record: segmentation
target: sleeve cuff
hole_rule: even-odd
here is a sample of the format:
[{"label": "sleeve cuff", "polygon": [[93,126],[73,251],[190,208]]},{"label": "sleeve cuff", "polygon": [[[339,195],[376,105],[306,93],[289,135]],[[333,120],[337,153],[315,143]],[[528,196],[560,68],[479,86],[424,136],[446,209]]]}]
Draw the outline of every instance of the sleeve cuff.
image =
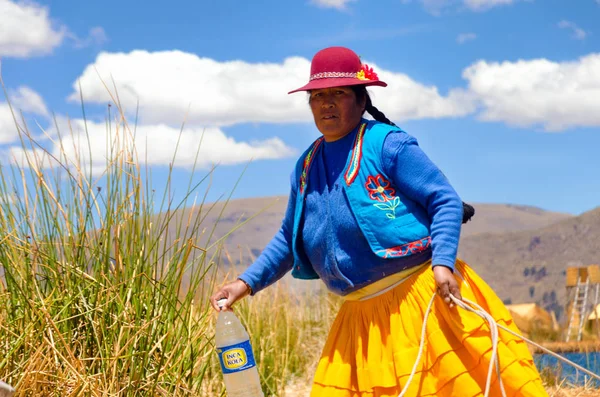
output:
[{"label": "sleeve cuff", "polygon": [[253,283],[244,273],[237,278],[238,279],[245,283],[250,289],[250,295],[252,296],[256,294],[257,290],[255,283]]},{"label": "sleeve cuff", "polygon": [[453,272],[454,272],[455,266],[454,262],[449,260],[434,260],[436,261],[432,261],[432,268],[436,267],[437,266],[444,266],[448,268]]}]

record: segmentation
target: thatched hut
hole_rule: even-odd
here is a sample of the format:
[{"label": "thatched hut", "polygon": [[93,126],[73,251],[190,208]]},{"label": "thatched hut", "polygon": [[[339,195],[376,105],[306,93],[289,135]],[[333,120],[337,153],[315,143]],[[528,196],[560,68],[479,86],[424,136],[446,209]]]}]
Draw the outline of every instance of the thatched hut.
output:
[{"label": "thatched hut", "polygon": [[535,303],[525,303],[523,304],[511,304],[506,306],[510,312],[518,328],[523,332],[527,334],[536,329],[552,330],[556,328],[554,320],[550,313]]},{"label": "thatched hut", "polygon": [[591,330],[593,334],[600,336],[600,305],[599,303],[588,317],[587,319],[588,323],[587,325],[590,330]]}]

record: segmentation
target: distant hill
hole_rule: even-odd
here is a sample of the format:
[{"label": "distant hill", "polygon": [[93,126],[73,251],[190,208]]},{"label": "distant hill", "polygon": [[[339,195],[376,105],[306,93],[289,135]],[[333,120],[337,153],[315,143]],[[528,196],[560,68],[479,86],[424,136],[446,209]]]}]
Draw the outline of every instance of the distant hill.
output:
[{"label": "distant hill", "polygon": [[571,217],[537,229],[498,234],[482,233],[465,237],[461,242],[458,254],[473,266],[478,273],[497,291],[501,298],[512,303],[535,302],[549,310],[554,310],[560,318],[565,301],[566,292],[565,285],[565,269],[569,266],[585,266],[600,262],[600,207],[576,217]]},{"label": "distant hill", "polygon": [[[207,227],[216,225],[211,241],[221,238],[235,228],[240,227],[226,238],[226,248],[230,255],[237,257],[236,263],[248,264],[252,257],[258,255],[276,233],[281,224],[287,204],[287,196],[274,196],[270,197],[231,200],[223,209],[224,203],[208,203],[203,206],[202,211],[198,209],[194,210],[194,214],[190,214],[190,209],[184,209],[184,218],[193,218],[197,216],[205,217],[201,223]],[[211,232],[207,229],[206,236]],[[243,254],[243,259],[238,258]]]},{"label": "distant hill", "polygon": [[572,215],[547,211],[541,209],[536,207],[519,205],[505,204],[475,204],[476,214],[471,221],[464,225],[461,234],[464,237],[482,233],[501,233],[515,231],[537,229],[571,217]]},{"label": "distant hill", "polygon": [[[216,229],[215,236],[223,236],[238,224],[252,217],[254,218],[227,238],[227,248],[239,252],[240,249],[257,255],[266,245],[278,230],[281,224],[287,204],[287,196],[273,196],[268,197],[232,200],[227,205],[220,219]],[[476,216],[462,228],[462,238],[482,233],[500,233],[516,231],[537,229],[571,217],[571,215],[546,211],[535,207],[500,204],[475,204]],[[217,203],[205,220],[205,224],[213,224],[217,219],[222,207],[222,203]]]},{"label": "distant hill", "polygon": [[[565,297],[565,270],[568,264],[589,264],[600,261],[600,208],[577,217],[567,214],[546,211],[535,207],[505,204],[475,204],[476,214],[472,221],[463,226],[459,255],[471,265],[497,292],[500,297],[507,302],[518,303],[536,302],[546,309],[554,310],[560,318]],[[211,240],[222,237],[242,222],[248,222],[229,235],[225,241],[226,254],[223,262],[243,267],[248,266],[267,244],[279,228],[287,205],[287,196],[268,197],[231,200],[223,210],[223,203],[218,203],[208,212],[209,205],[205,205],[200,216],[206,216],[202,223],[207,227],[213,225],[222,213]],[[197,210],[193,215],[188,208],[185,212],[185,218],[198,216]]]}]

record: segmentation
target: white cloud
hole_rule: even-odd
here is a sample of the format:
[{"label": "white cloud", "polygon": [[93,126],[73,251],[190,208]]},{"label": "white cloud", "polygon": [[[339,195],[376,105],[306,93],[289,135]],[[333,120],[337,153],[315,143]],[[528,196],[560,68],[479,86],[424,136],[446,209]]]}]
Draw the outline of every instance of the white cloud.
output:
[{"label": "white cloud", "polygon": [[72,33],[68,33],[68,37],[73,41],[74,47],[78,49],[88,47],[94,45],[98,46],[103,44],[107,42],[108,40],[106,33],[102,27],[97,26],[90,29],[87,37],[83,38],[80,38],[76,35]]},{"label": "white cloud", "polygon": [[509,5],[514,3],[519,0],[463,0],[465,5],[471,10],[480,11],[489,9],[495,7],[505,5]]},{"label": "white cloud", "polygon": [[475,63],[464,70],[463,77],[468,80],[470,92],[477,97],[484,108],[479,118],[489,121],[500,121],[511,125],[526,126],[542,125],[547,131],[558,131],[575,127],[600,126],[600,53],[586,56],[572,62],[554,62],[544,59],[513,62],[493,63],[482,61]]},{"label": "white cloud", "polygon": [[[54,124],[43,133],[34,138],[56,157],[61,159],[63,153],[73,162],[80,157],[85,163],[89,162],[89,150],[91,150],[92,166],[95,173],[104,171],[108,151],[107,142],[115,142],[114,136],[118,131],[121,148],[128,150],[135,147],[139,161],[152,165],[169,165],[173,160],[173,155],[177,152],[175,167],[190,168],[196,160],[197,167],[205,168],[215,164],[229,165],[247,162],[251,160],[277,159],[294,155],[294,150],[286,145],[279,138],[274,138],[257,141],[238,141],[228,136],[219,127],[205,128],[195,126],[185,127],[180,135],[181,128],[168,126],[164,124],[138,124],[134,138],[130,132],[124,133],[123,125],[113,122],[113,126],[119,125],[119,128],[108,131],[105,122],[84,121],[80,119],[69,120],[59,115],[56,119],[62,138],[61,143],[51,141],[59,138]],[[21,123],[19,111],[48,116],[48,110],[41,96],[30,88],[23,86],[9,92],[10,101],[17,118]],[[47,167],[54,163],[49,155],[38,149],[34,151],[19,146],[9,147],[5,146],[0,153],[0,158],[6,158],[22,166],[26,165],[27,155],[31,161],[33,154],[43,159],[42,166]],[[0,102],[0,145],[10,144],[18,140],[19,134],[8,103]],[[89,141],[86,132],[86,124],[89,135]]]},{"label": "white cloud", "polygon": [[572,37],[578,40],[583,40],[586,38],[587,34],[586,32],[573,22],[565,20],[563,20],[558,23],[558,27],[562,29],[570,29],[572,32]]},{"label": "white cloud", "polygon": [[[133,114],[139,101],[141,125],[163,124],[174,126],[180,124],[188,111],[187,123],[197,130],[199,125],[216,126],[255,122],[274,123],[313,122],[305,94],[287,95],[287,91],[305,84],[311,64],[307,59],[296,57],[287,58],[280,63],[249,63],[241,61],[221,62],[178,51],[158,52],[135,51],[130,53],[101,53],[94,64],[88,66],[80,78],[86,102],[107,104],[110,98],[97,73],[104,77],[108,86],[112,86],[111,75],[115,80],[121,104]],[[448,93],[441,93],[435,85],[428,85],[415,81],[405,74],[382,69],[367,61],[387,84],[387,88],[370,88],[374,104],[393,121],[466,116],[480,110],[479,119],[523,126],[541,126],[550,131],[582,126],[599,126],[600,120],[600,54],[593,54],[572,62],[553,62],[545,59],[498,63],[478,62],[465,69],[462,76],[468,81],[468,87],[451,89]],[[70,98],[77,101],[79,96],[75,91]]]},{"label": "white cloud", "polygon": [[[61,116],[56,118],[61,138],[59,142],[56,127],[52,127],[47,131],[49,139],[38,139],[38,144],[44,145],[45,151],[37,147],[33,149],[20,146],[5,147],[0,153],[0,158],[6,158],[12,163],[27,168],[32,163],[37,168],[58,167],[57,159],[64,165],[70,167],[90,166],[94,175],[98,175],[105,171],[107,158],[116,159],[116,152],[135,150],[134,161],[151,166],[167,166],[172,163],[175,168],[191,169],[195,162],[197,168],[208,168],[214,165],[231,165],[243,163],[254,160],[278,159],[296,155],[295,151],[276,137],[259,141],[238,141],[228,136],[218,128],[201,128],[185,127],[182,133],[180,128],[171,127],[163,124],[153,125],[138,125],[134,136],[128,128],[124,128],[122,124],[112,123],[113,129],[107,132],[106,123],[85,122],[81,119],[69,120]],[[0,144],[2,140],[2,108],[0,108]],[[4,143],[15,141],[16,133],[8,138]]]},{"label": "white cloud", "polygon": [[[435,15],[440,15],[443,10],[456,5],[461,4],[468,9],[474,11],[485,11],[498,6],[509,5],[521,0],[420,0],[427,11]],[[402,0],[402,3],[406,4],[410,2],[410,0]],[[534,1],[532,0],[524,0],[527,1]]]},{"label": "white cloud", "polygon": [[16,165],[21,168],[33,168],[38,170],[51,167],[57,168],[58,164],[56,162],[47,152],[42,149],[38,148],[33,149],[20,146],[13,146],[2,150],[0,153],[1,158],[9,164]]},{"label": "white cloud", "polygon": [[13,142],[18,139],[18,133],[13,116],[9,107],[7,103],[0,102],[0,144],[4,144]]},{"label": "white cloud", "polygon": [[[54,147],[48,149],[56,158],[61,158],[63,154],[73,163],[79,157],[86,165],[89,161],[88,150],[91,150],[92,168],[97,174],[106,168],[106,159],[110,156],[107,141],[117,145],[120,149],[127,150],[135,148],[138,161],[150,165],[169,165],[173,160],[173,156],[177,151],[174,167],[192,168],[198,154],[197,167],[206,168],[216,164],[231,165],[257,160],[285,158],[294,154],[294,150],[285,145],[278,137],[259,141],[236,141],[217,128],[207,128],[185,127],[180,136],[180,129],[162,124],[152,125],[137,125],[135,136],[121,125],[107,132],[106,124],[87,121],[88,140],[86,133],[86,124],[82,119],[69,120],[58,116],[57,122],[62,138],[62,143],[55,142]],[[50,129],[49,135],[57,137],[56,130]]]},{"label": "white cloud", "polygon": [[283,64],[265,63],[252,64],[241,61],[218,62],[208,58],[201,58],[193,54],[176,51],[153,52],[135,51],[128,53],[99,53],[95,63],[87,66],[80,78],[73,84],[74,92],[68,99],[79,102],[78,80],[81,84],[85,102],[106,103],[111,99],[100,77],[111,87],[114,79],[121,104],[130,112],[134,112],[139,99],[141,116],[147,124],[159,123],[180,124],[186,117],[189,123],[207,125],[228,125],[245,122],[296,122],[309,120],[307,100],[302,96],[288,96],[286,92],[304,83],[310,67],[308,60],[301,58],[287,58]]},{"label": "white cloud", "polygon": [[10,91],[9,94],[10,101],[14,109],[43,116],[48,116],[48,110],[44,101],[40,95],[29,87],[21,86],[15,91]]},{"label": "white cloud", "polygon": [[332,8],[341,9],[339,10],[345,9],[348,3],[358,1],[356,0],[311,0],[311,3],[324,8]]},{"label": "white cloud", "polygon": [[[290,57],[279,63],[249,63],[241,61],[221,62],[178,51],[153,52],[134,51],[129,53],[101,53],[94,64],[87,66],[80,78],[84,101],[104,104],[110,102],[110,97],[100,79],[99,75],[112,87],[111,75],[117,87],[120,102],[127,111],[134,113],[139,100],[141,120],[146,124],[166,123],[172,125],[177,125],[187,118],[189,124],[198,125],[219,126],[253,122],[284,123],[312,121],[306,95],[299,93],[288,96],[287,92],[306,83],[310,68],[310,60],[298,57]],[[404,74],[381,70],[375,67],[381,78],[389,84],[389,88],[372,90],[378,98],[385,98],[386,108],[390,109],[396,117],[407,119],[418,118],[456,116],[467,113],[470,105],[460,93],[455,92],[447,97],[440,96],[435,86],[424,86]],[[78,82],[73,83],[74,91],[68,99],[79,101]]]},{"label": "white cloud", "polygon": [[456,40],[458,44],[463,44],[469,41],[475,40],[477,37],[478,36],[474,33],[462,33],[458,35]]},{"label": "white cloud", "polygon": [[65,36],[66,28],[53,26],[48,14],[48,9],[32,1],[23,1],[15,2],[8,0],[0,0],[0,13],[2,20],[0,24],[0,56],[23,58],[38,55],[42,55],[50,53],[55,48],[60,45]]},{"label": "white cloud", "polygon": [[7,102],[0,102],[0,145],[10,143],[19,139],[18,129],[15,123],[15,116],[20,127],[22,123],[21,116],[21,112],[34,114],[44,116],[48,116],[48,111],[43,99],[37,92],[26,86],[21,86],[14,90],[8,90],[11,107]]},{"label": "white cloud", "polygon": [[464,116],[471,113],[475,110],[475,104],[470,94],[462,89],[452,89],[446,97],[440,95],[437,86],[427,86],[413,80],[405,74],[380,70],[375,64],[368,63],[378,74],[380,79],[388,84],[388,88],[374,88],[370,90],[373,103],[378,109],[384,112],[389,119],[399,121],[413,119],[456,117]]},{"label": "white cloud", "polygon": [[426,10],[434,15],[439,15],[443,9],[444,9],[450,6],[455,1],[451,0],[420,0],[423,4]]}]

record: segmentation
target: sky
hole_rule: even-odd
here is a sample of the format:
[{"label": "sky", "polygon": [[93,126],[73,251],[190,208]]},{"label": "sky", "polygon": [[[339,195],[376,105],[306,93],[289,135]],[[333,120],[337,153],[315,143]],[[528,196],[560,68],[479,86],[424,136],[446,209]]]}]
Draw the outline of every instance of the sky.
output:
[{"label": "sky", "polygon": [[130,125],[135,124],[135,143],[141,165],[152,170],[152,186],[165,186],[171,162],[174,200],[184,197],[189,182],[198,182],[216,165],[208,195],[210,201],[231,193],[235,199],[289,194],[290,174],[299,155],[319,136],[304,93],[286,94],[308,81],[311,57],[322,48],[339,45],[352,48],[389,86],[369,88],[375,106],[416,139],[430,158],[440,167],[464,201],[475,203],[501,203],[533,206],[578,215],[600,205],[600,0],[305,0],[221,1],[129,2],[106,0],[101,2],[0,0],[0,66],[7,95],[0,97],[0,164],[20,163],[24,149],[8,103],[25,116],[17,124],[26,124],[40,146],[51,153],[59,153],[59,131],[68,156],[89,152],[84,131],[89,133],[92,171],[100,178],[106,160],[107,120],[116,120],[116,106],[108,106],[116,95]]}]

